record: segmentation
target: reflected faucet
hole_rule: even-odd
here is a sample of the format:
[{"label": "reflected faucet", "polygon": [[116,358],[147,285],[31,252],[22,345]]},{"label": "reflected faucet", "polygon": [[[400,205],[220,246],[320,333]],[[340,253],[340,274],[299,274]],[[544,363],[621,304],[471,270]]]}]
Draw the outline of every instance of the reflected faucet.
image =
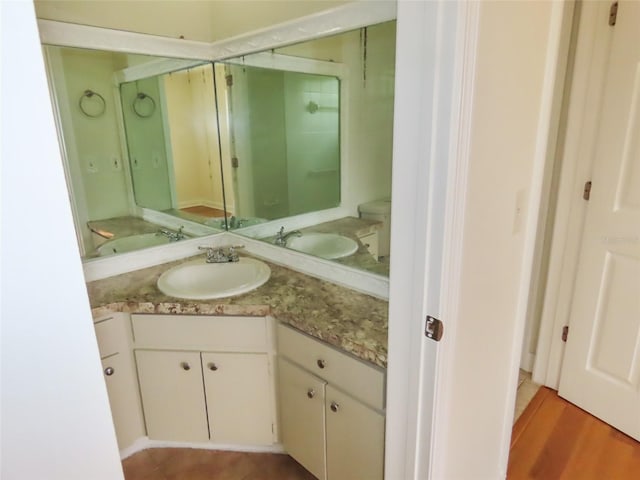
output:
[{"label": "reflected faucet", "polygon": [[298,230],[295,230],[285,234],[284,231],[284,227],[283,225],[277,233],[275,241],[274,240],[275,245],[286,247],[288,238],[291,236],[301,237],[302,233]]},{"label": "reflected faucet", "polygon": [[186,237],[183,232],[183,230],[184,226],[181,226],[176,233],[166,229],[159,229],[157,233],[157,235],[161,235],[166,236],[169,240],[171,242],[176,242],[180,240],[185,239]]}]

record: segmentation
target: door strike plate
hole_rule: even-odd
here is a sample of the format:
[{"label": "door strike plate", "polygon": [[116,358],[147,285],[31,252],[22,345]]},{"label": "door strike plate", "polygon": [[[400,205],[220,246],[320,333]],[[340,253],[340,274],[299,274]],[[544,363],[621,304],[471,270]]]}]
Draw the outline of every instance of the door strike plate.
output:
[{"label": "door strike plate", "polygon": [[443,335],[444,326],[442,322],[438,319],[434,317],[427,316],[425,326],[425,336],[435,341],[440,341]]}]

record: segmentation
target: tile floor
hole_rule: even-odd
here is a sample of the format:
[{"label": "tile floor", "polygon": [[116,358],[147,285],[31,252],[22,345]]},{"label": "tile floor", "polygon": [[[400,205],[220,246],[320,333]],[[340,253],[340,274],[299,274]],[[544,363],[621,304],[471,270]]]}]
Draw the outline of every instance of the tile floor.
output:
[{"label": "tile floor", "polygon": [[177,448],[155,448],[139,452],[126,459],[122,462],[124,473],[126,480],[316,480],[313,476],[288,455],[280,454],[232,452],[224,451]]},{"label": "tile floor", "polygon": [[531,374],[520,369],[517,392],[514,418],[513,422],[515,423],[537,392],[540,387],[541,386],[531,381]]}]

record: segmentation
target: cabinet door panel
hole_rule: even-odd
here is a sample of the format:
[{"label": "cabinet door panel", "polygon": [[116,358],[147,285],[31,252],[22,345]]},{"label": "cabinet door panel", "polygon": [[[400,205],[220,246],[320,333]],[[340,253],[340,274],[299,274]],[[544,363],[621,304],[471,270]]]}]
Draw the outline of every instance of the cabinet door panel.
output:
[{"label": "cabinet door panel", "polygon": [[269,445],[273,444],[273,416],[272,393],[267,354],[206,353],[202,353],[202,361],[210,431],[212,440],[219,443]]},{"label": "cabinet door panel", "polygon": [[145,435],[145,431],[140,410],[140,406],[137,393],[138,387],[132,364],[125,354],[117,354],[102,360],[103,371],[106,385],[119,448],[123,449],[129,446],[136,440]]},{"label": "cabinet door panel", "polygon": [[325,382],[310,374],[284,359],[279,359],[278,383],[280,414],[280,426],[281,440],[287,452],[315,476],[321,480],[326,480],[325,425]]},{"label": "cabinet door panel", "polygon": [[327,466],[328,480],[359,479],[375,480],[383,478],[384,446],[384,416],[356,400],[328,385],[326,391]]},{"label": "cabinet door panel", "polygon": [[184,441],[207,441],[209,437],[206,414],[205,400],[202,381],[202,371],[199,352],[150,351],[138,350],[136,356],[143,407],[149,439]]}]

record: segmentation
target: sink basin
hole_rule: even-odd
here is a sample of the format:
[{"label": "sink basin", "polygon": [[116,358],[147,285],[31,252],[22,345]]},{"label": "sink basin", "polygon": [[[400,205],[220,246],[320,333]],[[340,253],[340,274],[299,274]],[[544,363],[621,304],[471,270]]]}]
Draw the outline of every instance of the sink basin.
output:
[{"label": "sink basin", "polygon": [[305,233],[300,237],[289,238],[286,247],[302,252],[328,259],[335,259],[348,256],[356,252],[358,248],[358,243],[352,239],[341,235],[330,233]]},{"label": "sink basin", "polygon": [[147,233],[145,234],[134,235],[110,240],[97,247],[96,251],[99,256],[103,256],[132,251],[153,246],[168,244],[170,239],[165,236],[154,233]]},{"label": "sink basin", "polygon": [[207,263],[202,259],[184,263],[176,266],[163,273],[158,279],[157,286],[164,294],[174,297],[188,299],[212,299],[228,297],[245,293],[255,289],[262,285],[269,279],[271,271],[268,265],[261,261],[252,258],[242,257],[238,262],[220,263]]}]

